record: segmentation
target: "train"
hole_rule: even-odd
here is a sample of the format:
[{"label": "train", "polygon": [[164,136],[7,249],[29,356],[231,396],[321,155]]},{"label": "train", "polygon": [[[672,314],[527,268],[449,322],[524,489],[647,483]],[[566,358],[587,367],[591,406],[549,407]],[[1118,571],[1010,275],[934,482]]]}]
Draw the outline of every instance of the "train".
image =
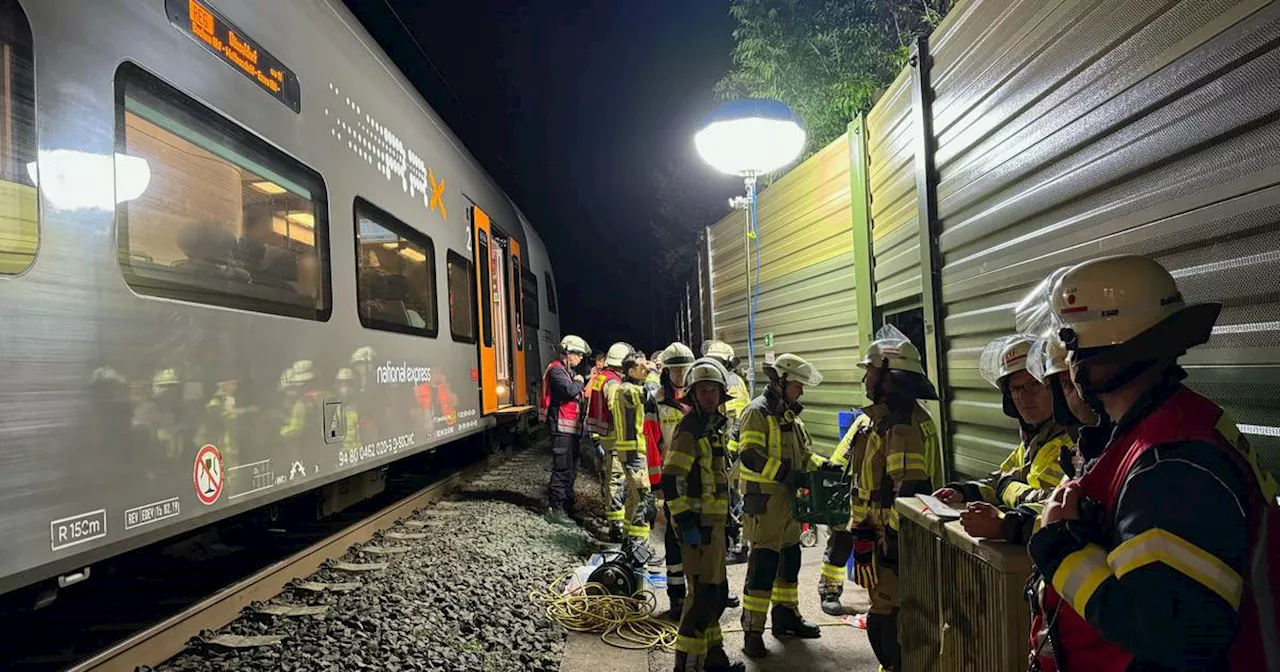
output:
[{"label": "train", "polygon": [[541,373],[561,335],[554,270],[537,231],[339,0],[268,2],[245,0],[0,0],[0,157],[0,362],[4,383],[0,398],[0,594],[84,579],[93,564],[304,492],[351,491],[351,484],[408,455],[434,450],[530,417]]}]

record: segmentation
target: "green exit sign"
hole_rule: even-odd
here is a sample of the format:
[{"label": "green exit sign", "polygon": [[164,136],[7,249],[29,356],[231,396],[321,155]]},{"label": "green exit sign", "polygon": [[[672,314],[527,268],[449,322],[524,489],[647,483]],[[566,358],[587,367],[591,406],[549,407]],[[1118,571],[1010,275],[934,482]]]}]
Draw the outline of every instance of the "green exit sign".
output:
[{"label": "green exit sign", "polygon": [[774,346],[774,336],[772,332],[764,333],[763,340],[763,344],[766,349],[773,348]]}]

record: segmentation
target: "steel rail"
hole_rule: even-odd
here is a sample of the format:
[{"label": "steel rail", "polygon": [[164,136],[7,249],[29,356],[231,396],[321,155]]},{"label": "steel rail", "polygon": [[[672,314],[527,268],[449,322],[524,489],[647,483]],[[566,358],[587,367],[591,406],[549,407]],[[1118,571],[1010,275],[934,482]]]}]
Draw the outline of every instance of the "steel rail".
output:
[{"label": "steel rail", "polygon": [[223,589],[158,623],[119,642],[70,668],[67,672],[133,672],[137,666],[156,666],[184,650],[190,640],[204,630],[214,630],[234,621],[251,602],[270,600],[279,594],[291,581],[311,575],[327,560],[343,555],[351,546],[365,542],[425,505],[440,500],[461,485],[495,465],[499,456],[494,455],[484,459],[424,488],[360,521]]}]

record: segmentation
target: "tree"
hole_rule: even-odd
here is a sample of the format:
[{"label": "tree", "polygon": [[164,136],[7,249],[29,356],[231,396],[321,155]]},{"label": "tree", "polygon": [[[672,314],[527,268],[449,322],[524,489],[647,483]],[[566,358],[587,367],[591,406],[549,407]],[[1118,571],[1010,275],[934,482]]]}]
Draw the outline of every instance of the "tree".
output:
[{"label": "tree", "polygon": [[716,93],[720,98],[755,97],[773,98],[788,103],[801,119],[808,135],[804,155],[811,155],[841,135],[857,112],[870,108],[877,93],[891,83],[906,62],[913,39],[937,26],[948,6],[948,0],[731,0],[730,13],[739,25],[734,31],[733,69],[717,84]]}]

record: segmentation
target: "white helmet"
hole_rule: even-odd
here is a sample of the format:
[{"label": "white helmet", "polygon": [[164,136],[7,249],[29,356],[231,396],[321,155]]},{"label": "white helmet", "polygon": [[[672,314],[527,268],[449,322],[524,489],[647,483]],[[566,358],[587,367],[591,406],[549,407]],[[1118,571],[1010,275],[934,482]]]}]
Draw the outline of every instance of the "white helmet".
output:
[{"label": "white helmet", "polygon": [[773,364],[765,364],[762,368],[771,381],[780,380],[799,382],[808,388],[819,385],[824,378],[815,366],[800,356],[789,353],[783,353],[776,358]]},{"label": "white helmet", "polygon": [[661,353],[658,359],[665,368],[680,367],[691,367],[695,362],[695,357],[692,349],[680,342],[673,342],[665,349]]},{"label": "white helmet", "polygon": [[985,346],[979,358],[978,369],[983,378],[994,387],[999,388],[1004,380],[1015,373],[1028,370],[1028,354],[1034,339],[1026,335],[1016,334],[994,339]]},{"label": "white helmet", "polygon": [[919,350],[899,329],[892,325],[886,325],[875,333],[875,340],[869,345],[865,354],[858,366],[863,369],[873,366],[912,372],[922,376],[926,375],[922,366]]},{"label": "white helmet", "polygon": [[719,340],[711,339],[703,342],[702,347],[703,356],[715,358],[727,366],[735,358],[736,354],[734,348],[726,342]]},{"label": "white helmet", "polygon": [[590,354],[590,347],[584,339],[575,335],[567,335],[562,338],[560,345],[561,350],[567,353],[574,353],[584,355]]},{"label": "white helmet", "polygon": [[632,346],[624,342],[617,342],[610,346],[606,354],[605,364],[610,367],[621,368],[627,359],[634,357],[635,351]]},{"label": "white helmet", "polygon": [[1047,384],[1051,376],[1068,370],[1067,355],[1066,347],[1055,334],[1037,338],[1032,342],[1028,352],[1026,370],[1034,377],[1042,383]]},{"label": "white helmet", "polygon": [[692,363],[686,382],[688,389],[693,390],[697,382],[712,382],[718,384],[720,391],[720,404],[727,402],[730,398],[727,383],[727,371],[721,363],[713,358],[707,357],[702,357]]},{"label": "white helmet", "polygon": [[[1038,322],[1027,324],[1038,334],[1058,334],[1073,360],[1128,362],[1163,356],[1179,356],[1189,348],[1207,342],[1222,306],[1216,303],[1190,305],[1186,304],[1171,274],[1155,260],[1141,255],[1122,255],[1086,261],[1062,272],[1048,288],[1041,286],[1040,300],[1051,309]],[[1029,315],[1037,297],[1029,296],[1024,302]]]}]

